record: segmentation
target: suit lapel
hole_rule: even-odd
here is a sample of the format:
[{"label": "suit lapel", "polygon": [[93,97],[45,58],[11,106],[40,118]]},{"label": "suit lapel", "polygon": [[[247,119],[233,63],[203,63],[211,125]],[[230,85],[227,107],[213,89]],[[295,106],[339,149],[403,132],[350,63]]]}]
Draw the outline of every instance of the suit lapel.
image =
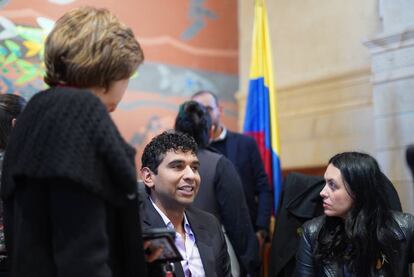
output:
[{"label": "suit lapel", "polygon": [[197,219],[196,215],[189,208],[186,212],[187,218],[190,224],[191,228],[195,235],[196,243],[202,262],[205,273],[205,276],[216,276],[215,267],[215,260],[213,248],[210,237],[209,233],[205,225]]},{"label": "suit lapel", "polygon": [[162,218],[158,213],[153,206],[149,197],[148,196],[144,203],[144,210],[143,225],[143,229],[156,228],[161,228],[166,227]]},{"label": "suit lapel", "polygon": [[225,139],[227,154],[227,158],[231,161],[236,165],[237,160],[236,157],[238,142],[236,138],[236,140],[232,140],[233,133],[231,131],[227,130],[227,134]]},{"label": "suit lapel", "polygon": [[[162,218],[158,213],[153,206],[149,197],[148,196],[144,203],[144,209],[143,228],[144,230],[154,228],[165,228],[166,226]],[[183,269],[180,262],[176,262],[174,263],[175,271],[174,275],[177,277],[184,277],[184,274]]]}]

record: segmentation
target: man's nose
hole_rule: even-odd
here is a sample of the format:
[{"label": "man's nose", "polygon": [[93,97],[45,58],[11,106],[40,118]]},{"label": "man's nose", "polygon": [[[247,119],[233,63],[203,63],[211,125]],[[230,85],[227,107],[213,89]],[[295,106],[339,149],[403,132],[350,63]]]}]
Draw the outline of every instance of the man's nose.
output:
[{"label": "man's nose", "polygon": [[185,178],[189,178],[193,179],[195,177],[195,173],[193,169],[192,170],[191,166],[186,166],[186,168],[184,170],[184,176]]}]

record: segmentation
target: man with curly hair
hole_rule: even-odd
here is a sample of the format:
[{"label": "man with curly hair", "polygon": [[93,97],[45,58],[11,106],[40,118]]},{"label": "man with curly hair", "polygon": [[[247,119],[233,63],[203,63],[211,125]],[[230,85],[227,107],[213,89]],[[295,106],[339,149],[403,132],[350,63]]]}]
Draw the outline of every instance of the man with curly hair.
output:
[{"label": "man with curly hair", "polygon": [[[145,147],[142,158],[141,176],[149,196],[144,202],[143,213],[143,228],[148,229],[165,227],[175,231],[175,243],[183,258],[181,262],[174,263],[176,277],[185,276],[231,276],[230,266],[225,239],[218,220],[211,214],[190,206],[198,193],[200,184],[199,163],[197,156],[197,145],[193,138],[181,133],[170,131],[157,136]],[[159,268],[154,265],[150,268],[150,276],[159,276]]]}]

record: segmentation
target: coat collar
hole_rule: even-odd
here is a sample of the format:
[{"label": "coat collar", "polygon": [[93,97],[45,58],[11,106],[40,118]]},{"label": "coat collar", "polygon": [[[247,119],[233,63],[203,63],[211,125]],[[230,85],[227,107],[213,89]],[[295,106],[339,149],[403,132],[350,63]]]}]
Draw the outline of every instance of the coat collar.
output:
[{"label": "coat collar", "polygon": [[[205,273],[205,276],[215,276],[215,268],[214,253],[213,248],[207,226],[202,221],[197,219],[197,213],[194,208],[190,207],[186,209],[186,215],[192,230],[194,234],[196,239],[196,243],[202,262]],[[148,196],[144,203],[143,226],[144,230],[152,228],[159,228],[166,227],[164,222],[162,218],[152,205],[151,201]],[[174,276],[180,277],[184,275],[181,263],[178,262],[174,264],[176,272]]]},{"label": "coat collar", "polygon": [[319,176],[313,176],[292,172],[286,177],[285,184],[285,208],[292,214],[297,217],[304,218],[314,218],[316,209],[322,207],[322,201],[320,197],[319,193],[323,187],[324,183],[324,179]]},{"label": "coat collar", "polygon": [[215,259],[211,236],[209,232],[207,227],[203,221],[197,219],[197,213],[193,207],[189,207],[186,211],[187,218],[194,233],[196,238],[196,244],[198,248],[204,269],[205,273],[205,276],[216,276],[215,269]]},{"label": "coat collar", "polygon": [[[143,217],[142,223],[143,222],[142,226],[143,230],[146,230],[154,228],[165,228],[166,226],[161,216],[156,210],[152,204],[150,199],[148,195],[143,204],[143,213],[142,217]],[[183,269],[180,262],[175,262],[174,264],[175,272],[175,276],[178,277],[184,277],[184,274]]]}]

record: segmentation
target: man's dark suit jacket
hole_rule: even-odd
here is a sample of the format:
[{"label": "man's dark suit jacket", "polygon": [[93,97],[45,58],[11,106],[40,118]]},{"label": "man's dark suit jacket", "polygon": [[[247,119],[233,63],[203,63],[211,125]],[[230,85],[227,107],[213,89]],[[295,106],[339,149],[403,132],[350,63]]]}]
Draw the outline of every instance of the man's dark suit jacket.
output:
[{"label": "man's dark suit jacket", "polygon": [[253,225],[256,231],[261,229],[264,230],[268,230],[270,217],[272,210],[272,195],[268,181],[268,177],[264,169],[263,163],[255,140],[251,137],[227,130],[227,135],[225,139],[221,141],[216,141],[211,143],[212,146],[233,162],[237,169],[244,188],[246,199]]},{"label": "man's dark suit jacket", "polygon": [[[225,239],[218,220],[212,215],[193,207],[189,207],[185,212],[191,228],[195,236],[197,246],[202,262],[205,273],[205,276],[222,277],[231,276],[230,262],[227,250]],[[162,218],[153,206],[148,196],[143,205],[141,212],[143,223],[142,227],[144,230],[154,228],[162,228],[166,226]],[[153,263],[149,268],[149,276],[160,276],[160,267]],[[183,269],[180,262],[174,263],[175,269],[175,277],[184,277]]]}]

